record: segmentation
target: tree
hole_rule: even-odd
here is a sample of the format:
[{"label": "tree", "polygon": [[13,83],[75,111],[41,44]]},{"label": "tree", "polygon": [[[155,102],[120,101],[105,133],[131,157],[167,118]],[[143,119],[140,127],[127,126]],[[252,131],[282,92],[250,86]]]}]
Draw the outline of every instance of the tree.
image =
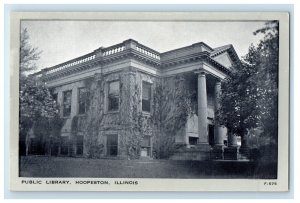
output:
[{"label": "tree", "polygon": [[239,67],[231,73],[227,79],[223,82],[222,86],[221,105],[221,109],[217,113],[217,120],[220,124],[224,125],[228,128],[228,132],[232,134],[237,134],[243,137],[246,133],[247,129],[253,128],[257,127],[258,112],[258,108],[256,104],[257,94],[257,87],[256,82],[254,77],[250,77],[257,73],[257,69],[255,67],[251,68],[246,63],[242,63]]},{"label": "tree", "polygon": [[[246,55],[245,60],[254,65],[258,68],[258,73],[256,76],[257,80],[258,92],[257,105],[259,108],[260,113],[259,120],[259,126],[262,128],[264,136],[270,138],[270,141],[277,144],[278,127],[278,87],[279,43],[279,25],[278,21],[266,22],[266,26],[261,29],[257,30],[254,34],[264,34],[264,37],[259,44],[255,50]],[[253,61],[253,58],[257,58],[257,62]]]},{"label": "tree", "polygon": [[278,113],[277,107],[278,103],[278,67],[279,39],[278,30],[279,26],[278,21],[273,21],[265,24],[263,28],[254,32],[254,34],[263,34],[264,36],[257,46],[251,45],[247,54],[243,58],[243,60],[240,66],[236,68],[224,82],[222,86],[221,105],[220,111],[218,112],[217,121],[227,126],[229,132],[238,134],[245,138],[246,131],[255,128],[260,128],[262,131],[261,135],[268,139],[268,144],[273,143],[277,145]]},{"label": "tree", "polygon": [[61,128],[61,124],[57,125],[57,121],[59,117],[58,107],[49,90],[43,83],[37,84],[36,81],[31,78],[24,78],[20,86],[19,97],[19,130],[20,140],[23,144],[22,143],[23,149],[23,154],[25,149],[28,154],[28,145],[29,133],[32,128],[34,129],[34,134],[40,136],[39,138],[42,142],[46,142],[47,136],[50,136],[51,132],[54,132],[53,125],[55,124],[59,128]]},{"label": "tree", "polygon": [[56,132],[56,129],[60,129],[62,126],[62,121],[59,117],[58,107],[55,100],[48,89],[43,82],[38,79],[25,75],[29,72],[37,68],[36,63],[40,56],[41,51],[38,51],[38,48],[34,48],[30,45],[29,40],[29,36],[26,28],[21,31],[20,54],[20,75],[19,98],[19,132],[20,154],[28,154],[29,133],[34,133],[41,142],[45,145],[49,140],[50,134]]},{"label": "tree", "polygon": [[30,38],[28,33],[27,28],[23,28],[21,32],[20,43],[20,74],[23,75],[29,72],[37,69],[37,66],[36,61],[40,59],[40,55],[42,52],[37,49],[39,48],[34,47],[33,48],[29,42]]}]

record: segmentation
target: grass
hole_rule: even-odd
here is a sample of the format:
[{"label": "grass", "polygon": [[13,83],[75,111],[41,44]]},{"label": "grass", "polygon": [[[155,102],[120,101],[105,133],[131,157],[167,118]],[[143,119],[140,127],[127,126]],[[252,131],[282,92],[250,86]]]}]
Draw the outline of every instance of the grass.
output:
[{"label": "grass", "polygon": [[72,158],[70,157],[54,157],[32,156],[29,156],[20,158],[20,177],[76,177],[119,178],[187,178],[221,178],[225,179],[230,178],[260,178],[271,179],[276,178],[277,166],[275,163],[246,162],[236,161],[186,161],[164,160],[121,160],[99,159]]}]

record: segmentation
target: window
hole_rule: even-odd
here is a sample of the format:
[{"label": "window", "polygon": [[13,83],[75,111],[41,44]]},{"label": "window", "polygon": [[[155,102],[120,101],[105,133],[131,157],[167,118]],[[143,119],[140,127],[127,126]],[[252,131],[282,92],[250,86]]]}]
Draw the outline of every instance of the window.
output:
[{"label": "window", "polygon": [[151,144],[151,140],[150,136],[144,136],[141,142],[141,156],[144,157],[148,157],[150,156]]},{"label": "window", "polygon": [[80,88],[79,91],[79,108],[78,113],[81,114],[85,114],[87,112],[89,104],[89,93],[87,89],[88,88]]},{"label": "window", "polygon": [[142,85],[142,111],[149,112],[150,112],[151,107],[150,109],[151,95],[151,84],[146,82],[143,82]]},{"label": "window", "polygon": [[118,111],[119,109],[119,100],[120,90],[120,86],[119,81],[112,81],[114,82],[110,82],[108,88],[108,111]]},{"label": "window", "polygon": [[196,145],[198,141],[198,138],[196,137],[189,137],[189,144],[192,145]]},{"label": "window", "polygon": [[71,112],[71,103],[72,91],[70,90],[71,91],[67,91],[63,92],[63,116],[70,116]]},{"label": "window", "polygon": [[108,135],[107,138],[107,155],[110,156],[117,156],[118,154],[118,135]]}]

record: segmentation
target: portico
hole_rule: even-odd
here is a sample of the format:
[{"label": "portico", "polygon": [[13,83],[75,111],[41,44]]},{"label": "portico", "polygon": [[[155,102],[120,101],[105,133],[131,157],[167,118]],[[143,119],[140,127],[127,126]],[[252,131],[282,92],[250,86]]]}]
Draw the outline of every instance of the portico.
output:
[{"label": "portico", "polygon": [[[209,143],[208,132],[208,110],[207,99],[208,101],[207,92],[207,86],[206,75],[209,74],[207,71],[202,70],[198,70],[194,72],[197,74],[198,82],[197,94],[198,106],[198,133],[199,137],[198,144],[204,145],[208,145]],[[226,135],[226,128],[214,122],[214,146],[223,146],[224,144],[224,139]],[[216,79],[214,83],[214,115],[216,112],[220,107],[221,82],[220,79]]]}]

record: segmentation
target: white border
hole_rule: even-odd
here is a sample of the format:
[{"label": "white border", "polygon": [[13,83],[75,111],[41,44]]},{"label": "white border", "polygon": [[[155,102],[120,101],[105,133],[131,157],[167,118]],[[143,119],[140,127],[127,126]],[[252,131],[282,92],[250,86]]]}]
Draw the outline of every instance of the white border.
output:
[{"label": "white border", "polygon": [[[142,183],[142,188],[128,188],[128,186],[124,188],[116,188],[112,187],[105,191],[113,190],[114,191],[224,191],[224,184],[226,184],[226,191],[286,191],[288,184],[287,178],[288,170],[287,166],[288,148],[288,141],[287,137],[282,135],[288,135],[288,112],[286,108],[284,109],[280,108],[280,116],[279,121],[280,125],[279,140],[280,151],[279,156],[279,169],[280,171],[278,179],[279,184],[274,188],[264,187],[261,180],[222,180],[218,179],[214,180],[180,180],[180,183],[175,182],[179,180],[172,180],[164,181],[167,179],[150,179],[145,180],[141,179]],[[243,20],[274,20],[275,18],[281,21],[280,34],[280,47],[281,51],[280,60],[280,81],[283,81],[279,87],[280,95],[279,106],[284,102],[284,106],[288,107],[288,74],[290,73],[281,67],[289,67],[288,61],[289,53],[289,45],[288,41],[289,37],[287,33],[288,27],[287,18],[286,14],[264,13],[246,13],[241,13],[177,13],[167,14],[149,13],[146,17],[139,15],[140,20],[148,18],[154,19],[169,18],[174,19],[199,20],[203,19],[208,20],[236,20],[236,17]],[[11,27],[13,32],[11,32],[12,46],[11,45],[12,57],[11,64],[14,68],[11,71],[11,77],[12,83],[11,90],[11,98],[13,99],[17,97],[16,85],[15,81],[18,81],[18,71],[16,71],[18,55],[15,48],[18,47],[18,33],[19,29],[18,22],[12,21]],[[119,17],[114,13],[105,13],[105,15],[97,13],[77,13],[75,16],[74,13],[55,13],[55,17],[60,16],[59,18],[74,18],[74,16],[86,19],[96,18],[107,19],[115,19]],[[44,13],[40,14],[36,13],[22,13],[24,14],[13,16],[17,18],[49,18],[53,19],[52,13]],[[12,152],[12,183],[16,183],[15,162],[16,164],[16,144],[14,139],[11,146]],[[61,188],[57,187],[51,189],[48,187],[44,188],[40,186],[37,188],[25,188],[27,189],[37,191],[44,190],[48,191],[51,190],[58,191],[65,190],[65,187]],[[125,16],[122,12],[121,16],[128,19],[133,18],[137,14],[129,13]],[[25,190],[18,184],[12,184],[12,187],[17,190]],[[16,126],[12,126],[11,131],[12,135],[17,135]],[[72,190],[89,190],[94,188],[82,188],[72,188]],[[15,115],[18,110],[17,108],[11,108],[12,112],[11,116]],[[17,107],[15,99],[11,106]],[[170,188],[170,184],[178,186]],[[13,117],[10,120],[15,120]]]}]

